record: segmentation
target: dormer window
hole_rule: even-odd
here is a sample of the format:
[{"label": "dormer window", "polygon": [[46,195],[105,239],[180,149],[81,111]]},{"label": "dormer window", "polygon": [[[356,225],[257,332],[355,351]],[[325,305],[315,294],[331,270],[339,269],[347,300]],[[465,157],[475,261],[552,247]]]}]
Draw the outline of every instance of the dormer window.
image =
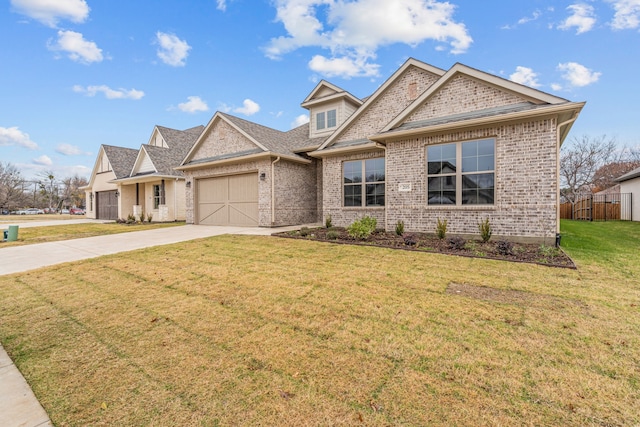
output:
[{"label": "dormer window", "polygon": [[336,117],[336,109],[332,109],[325,112],[321,112],[316,114],[316,129],[319,130],[327,129],[331,128],[336,127],[337,122]]}]

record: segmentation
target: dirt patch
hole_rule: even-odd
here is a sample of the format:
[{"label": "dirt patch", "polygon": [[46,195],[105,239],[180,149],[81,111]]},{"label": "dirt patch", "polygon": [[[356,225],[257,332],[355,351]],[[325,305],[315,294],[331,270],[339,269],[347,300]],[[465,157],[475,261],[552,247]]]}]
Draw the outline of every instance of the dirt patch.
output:
[{"label": "dirt patch", "polygon": [[454,236],[443,239],[438,238],[426,233],[405,233],[401,236],[394,233],[378,230],[365,240],[359,240],[349,236],[345,228],[339,227],[330,228],[303,228],[299,230],[273,234],[275,236],[320,241],[325,241],[330,243],[364,245],[396,249],[437,253],[469,257],[483,258],[517,262],[531,263],[549,266],[576,269],[575,264],[560,248],[535,244],[516,243],[494,240],[487,242],[476,240],[467,240]]}]

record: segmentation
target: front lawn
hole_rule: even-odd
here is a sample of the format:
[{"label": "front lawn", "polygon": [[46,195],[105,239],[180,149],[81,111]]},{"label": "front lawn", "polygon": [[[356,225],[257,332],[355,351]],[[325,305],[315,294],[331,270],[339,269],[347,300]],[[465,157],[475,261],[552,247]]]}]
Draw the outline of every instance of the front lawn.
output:
[{"label": "front lawn", "polygon": [[[0,339],[56,425],[292,425],[637,425],[640,419],[640,265],[630,254],[640,254],[639,223],[563,223],[563,246],[578,264],[578,271],[471,258],[268,237],[223,236],[109,256],[0,278]],[[601,259],[595,255],[605,240],[613,245]]]}]

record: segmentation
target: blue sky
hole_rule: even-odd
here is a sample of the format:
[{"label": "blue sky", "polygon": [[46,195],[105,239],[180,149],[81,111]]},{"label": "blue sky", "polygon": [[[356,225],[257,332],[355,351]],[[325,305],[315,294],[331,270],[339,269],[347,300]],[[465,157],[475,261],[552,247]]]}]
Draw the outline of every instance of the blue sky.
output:
[{"label": "blue sky", "polygon": [[89,178],[100,143],[135,148],[147,142],[155,125],[181,129],[206,124],[218,109],[284,131],[304,122],[307,111],[299,106],[320,79],[325,79],[360,97],[368,96],[410,56],[446,70],[458,62],[573,100],[588,101],[570,136],[614,136],[621,145],[640,146],[640,89],[636,75],[640,64],[640,0],[527,1],[425,0],[138,0],[7,0],[0,2],[0,156],[0,161],[13,163],[27,179],[51,170],[59,179],[76,174]]}]

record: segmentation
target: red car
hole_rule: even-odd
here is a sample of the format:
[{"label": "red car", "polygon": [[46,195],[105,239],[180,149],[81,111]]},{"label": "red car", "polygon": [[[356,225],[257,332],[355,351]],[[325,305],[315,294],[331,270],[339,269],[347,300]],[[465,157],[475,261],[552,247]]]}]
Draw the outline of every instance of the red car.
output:
[{"label": "red car", "polygon": [[85,213],[84,209],[80,208],[71,208],[69,211],[70,214],[75,215],[84,215]]}]

